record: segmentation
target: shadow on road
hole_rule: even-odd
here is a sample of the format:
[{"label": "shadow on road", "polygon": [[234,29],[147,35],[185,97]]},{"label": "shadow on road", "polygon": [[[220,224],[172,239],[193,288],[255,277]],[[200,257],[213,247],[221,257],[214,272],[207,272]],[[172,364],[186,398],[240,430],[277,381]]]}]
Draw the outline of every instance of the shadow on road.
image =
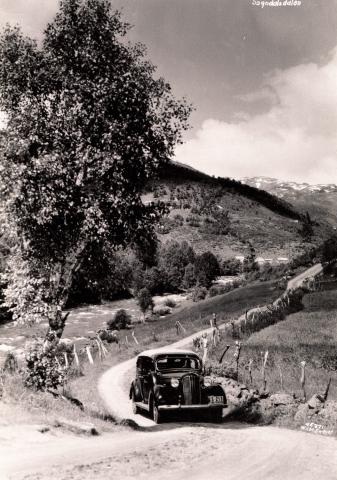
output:
[{"label": "shadow on road", "polygon": [[[199,428],[220,429],[225,430],[229,429],[233,430],[234,429],[238,430],[243,429],[254,428],[255,425],[224,418],[222,422],[216,423],[208,420],[205,415],[203,417],[191,414],[186,414],[186,412],[178,412],[178,413],[167,416],[162,424],[144,427],[139,425],[134,420],[123,420],[123,424],[129,426],[137,431],[156,432],[176,429],[188,427]],[[144,412],[144,414],[139,414],[139,417],[150,418],[150,416]]]}]

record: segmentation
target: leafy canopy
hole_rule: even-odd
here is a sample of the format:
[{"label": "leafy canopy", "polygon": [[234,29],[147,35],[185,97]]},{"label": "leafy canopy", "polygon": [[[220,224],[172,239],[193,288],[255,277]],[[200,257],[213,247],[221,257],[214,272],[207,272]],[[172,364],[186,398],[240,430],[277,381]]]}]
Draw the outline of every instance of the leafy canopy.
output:
[{"label": "leafy canopy", "polygon": [[35,312],[40,302],[64,305],[73,273],[77,269],[84,251],[91,242],[108,241],[115,246],[146,243],[154,239],[154,224],[162,213],[160,205],[144,205],[140,199],[144,185],[162,163],[171,157],[175,146],[181,139],[191,108],[184,100],[179,101],[175,99],[168,84],[161,78],[154,78],[155,67],[145,58],[145,48],[139,44],[132,45],[125,40],[129,27],[117,12],[112,12],[108,0],[61,0],[59,11],[53,21],[47,26],[41,46],[23,35],[18,27],[6,27],[0,38],[0,109],[6,112],[8,119],[5,150],[0,162],[1,195],[5,198],[7,219],[18,246],[12,265],[12,290],[8,290],[9,302],[18,305],[16,315],[22,316],[26,303],[23,285],[30,285],[29,303],[35,298]]}]

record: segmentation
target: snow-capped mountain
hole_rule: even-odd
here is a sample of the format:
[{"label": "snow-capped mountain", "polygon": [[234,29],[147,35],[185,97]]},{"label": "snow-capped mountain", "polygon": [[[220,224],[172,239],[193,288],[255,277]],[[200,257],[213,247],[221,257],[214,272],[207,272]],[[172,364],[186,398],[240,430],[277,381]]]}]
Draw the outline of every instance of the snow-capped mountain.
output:
[{"label": "snow-capped mountain", "polygon": [[284,199],[303,211],[309,212],[312,217],[318,220],[327,220],[333,227],[337,227],[337,185],[333,184],[318,184],[314,185],[306,183],[299,183],[291,181],[280,180],[273,178],[259,176],[257,177],[246,178],[242,179],[242,183],[250,185],[266,191]]},{"label": "snow-capped mountain", "polygon": [[248,178],[246,177],[242,179],[243,184],[244,183],[269,192],[274,194],[280,197],[287,197],[289,200],[289,195],[293,195],[297,197],[297,192],[308,193],[328,193],[337,192],[337,185],[333,184],[318,184],[314,185],[306,183],[299,183],[291,181],[286,181],[268,177],[254,177]]}]

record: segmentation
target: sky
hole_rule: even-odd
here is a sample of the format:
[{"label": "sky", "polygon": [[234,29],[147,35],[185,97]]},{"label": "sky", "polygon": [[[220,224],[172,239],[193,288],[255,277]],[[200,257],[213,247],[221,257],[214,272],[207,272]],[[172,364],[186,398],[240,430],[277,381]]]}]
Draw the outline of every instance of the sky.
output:
[{"label": "sky", "polygon": [[[185,143],[176,149],[176,160],[190,165],[212,175],[238,178],[256,176],[264,176],[309,183],[337,183],[337,0],[289,0],[288,3],[302,3],[296,6],[282,5],[284,0],[274,0],[274,6],[254,0],[111,0],[113,8],[122,9],[124,17],[134,26],[128,36],[133,41],[142,41],[148,48],[148,55],[157,67],[157,72],[168,80],[177,96],[186,96],[195,108],[190,121],[192,127],[185,137]],[[27,35],[40,39],[45,26],[58,9],[58,0],[0,0],[0,25],[19,23]]]}]

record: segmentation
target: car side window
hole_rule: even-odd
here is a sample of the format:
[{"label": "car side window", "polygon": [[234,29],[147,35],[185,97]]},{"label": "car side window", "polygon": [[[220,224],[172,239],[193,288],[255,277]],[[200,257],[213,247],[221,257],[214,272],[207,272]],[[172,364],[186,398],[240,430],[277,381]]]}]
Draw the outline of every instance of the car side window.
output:
[{"label": "car side window", "polygon": [[142,369],[144,374],[147,374],[154,370],[154,363],[152,359],[148,358],[144,358]]},{"label": "car side window", "polygon": [[142,358],[138,358],[137,360],[136,367],[137,374],[141,374],[142,373],[143,365],[143,360]]}]

